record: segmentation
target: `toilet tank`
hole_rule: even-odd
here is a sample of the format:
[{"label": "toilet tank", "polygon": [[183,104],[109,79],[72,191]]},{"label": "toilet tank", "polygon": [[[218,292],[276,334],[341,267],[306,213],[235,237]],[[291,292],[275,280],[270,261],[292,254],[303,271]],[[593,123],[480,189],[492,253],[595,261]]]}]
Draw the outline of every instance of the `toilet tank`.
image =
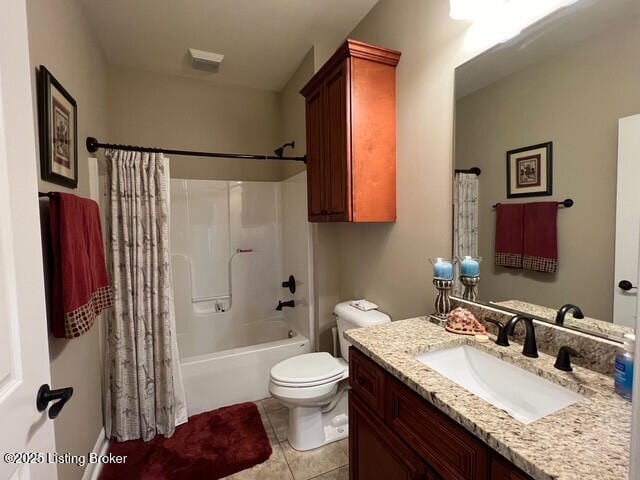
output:
[{"label": "toilet tank", "polygon": [[359,328],[385,324],[391,321],[390,317],[386,314],[377,310],[373,310],[363,311],[350,305],[351,300],[335,305],[334,312],[337,318],[338,335],[340,344],[340,351],[342,358],[348,361],[348,349],[351,344],[344,338],[344,331],[354,328]]}]

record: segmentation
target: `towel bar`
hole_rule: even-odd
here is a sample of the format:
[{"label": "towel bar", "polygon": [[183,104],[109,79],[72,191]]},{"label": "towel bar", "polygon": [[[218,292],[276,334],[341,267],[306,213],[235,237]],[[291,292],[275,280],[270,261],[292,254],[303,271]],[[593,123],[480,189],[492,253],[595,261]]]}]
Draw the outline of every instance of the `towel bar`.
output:
[{"label": "towel bar", "polygon": [[[571,199],[564,199],[566,200],[560,202],[556,202],[559,208],[560,207],[570,208],[571,207],[574,205],[574,201]],[[498,203],[493,205],[491,207],[495,209],[501,203]]]}]

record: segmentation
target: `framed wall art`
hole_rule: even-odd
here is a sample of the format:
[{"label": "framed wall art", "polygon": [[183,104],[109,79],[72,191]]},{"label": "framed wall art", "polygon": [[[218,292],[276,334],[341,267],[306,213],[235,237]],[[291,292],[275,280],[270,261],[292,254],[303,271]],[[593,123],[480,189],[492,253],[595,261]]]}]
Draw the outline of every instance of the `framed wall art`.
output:
[{"label": "framed wall art", "polygon": [[506,155],[507,167],[507,198],[542,196],[552,195],[552,142],[548,142],[508,151]]},{"label": "framed wall art", "polygon": [[39,122],[41,176],[43,180],[71,188],[76,188],[78,180],[77,155],[77,106],[75,100],[69,93],[53,76],[45,67],[41,65],[38,72],[38,100]]}]

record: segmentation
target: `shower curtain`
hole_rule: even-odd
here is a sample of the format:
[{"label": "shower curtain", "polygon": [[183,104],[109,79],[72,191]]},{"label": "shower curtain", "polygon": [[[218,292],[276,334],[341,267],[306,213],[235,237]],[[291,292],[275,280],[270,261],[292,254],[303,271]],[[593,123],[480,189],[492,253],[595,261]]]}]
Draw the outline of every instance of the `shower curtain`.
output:
[{"label": "shower curtain", "polygon": [[181,376],[177,346],[169,245],[169,160],[161,154],[111,150],[107,152],[108,197],[107,222],[109,233],[107,237],[111,274],[115,296],[115,305],[105,321],[105,358],[104,399],[105,425],[107,436],[118,441],[138,439],[149,440],[160,434],[170,438],[176,426],[187,421],[186,404]]},{"label": "shower curtain", "polygon": [[[466,173],[456,173],[454,184],[454,219],[453,252],[455,257],[468,256],[478,256],[478,200],[479,180],[477,175]],[[464,287],[456,275],[453,294],[461,297],[464,291]]]}]

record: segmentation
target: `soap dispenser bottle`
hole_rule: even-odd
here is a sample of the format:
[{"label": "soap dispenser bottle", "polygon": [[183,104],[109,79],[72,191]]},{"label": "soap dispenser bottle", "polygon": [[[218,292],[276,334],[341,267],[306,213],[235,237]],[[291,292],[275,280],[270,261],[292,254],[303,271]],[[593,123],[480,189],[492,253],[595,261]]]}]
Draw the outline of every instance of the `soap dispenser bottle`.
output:
[{"label": "soap dispenser bottle", "polygon": [[625,334],[623,346],[619,350],[615,359],[615,392],[630,402],[632,398],[634,367],[635,334]]}]

